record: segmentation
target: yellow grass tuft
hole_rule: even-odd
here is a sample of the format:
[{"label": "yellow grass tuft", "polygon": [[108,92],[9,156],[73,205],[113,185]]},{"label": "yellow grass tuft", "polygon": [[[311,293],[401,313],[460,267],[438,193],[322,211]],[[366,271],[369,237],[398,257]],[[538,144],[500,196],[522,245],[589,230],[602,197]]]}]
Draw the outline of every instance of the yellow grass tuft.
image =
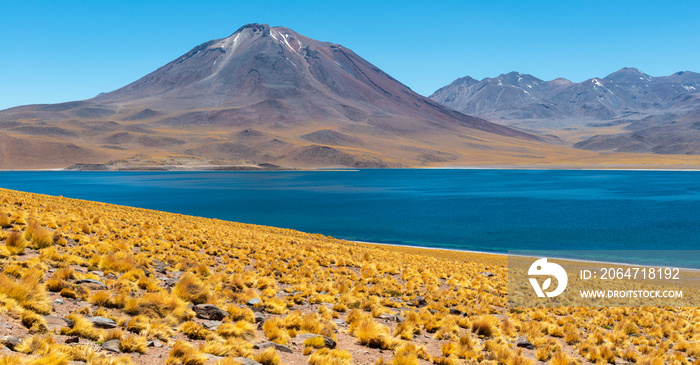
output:
[{"label": "yellow grass tuft", "polygon": [[27,246],[27,243],[22,233],[16,232],[11,232],[9,236],[5,242],[5,249],[12,255],[18,255],[22,254]]},{"label": "yellow grass tuft", "polygon": [[204,365],[208,359],[207,356],[200,352],[191,345],[183,341],[177,341],[170,352],[168,357],[165,362],[166,365]]},{"label": "yellow grass tuft", "polygon": [[255,357],[255,361],[256,361],[263,365],[281,365],[281,360],[276,350],[272,347],[268,347],[268,348],[264,350]]},{"label": "yellow grass tuft", "polygon": [[184,300],[197,304],[205,303],[209,297],[210,292],[194,274],[187,272],[185,272],[173,289],[173,293],[175,294]]},{"label": "yellow grass tuft", "polygon": [[347,351],[335,349],[331,350],[326,348],[324,348],[317,351],[310,356],[309,361],[309,365],[352,365],[352,355]]},{"label": "yellow grass tuft", "polygon": [[128,334],[123,334],[120,338],[119,348],[122,352],[127,353],[135,352],[143,354],[147,352],[147,338],[144,336],[140,336]]},{"label": "yellow grass tuft", "polygon": [[201,340],[206,339],[211,332],[207,330],[201,325],[193,321],[189,321],[184,323],[180,326],[179,331],[186,335],[189,338],[195,340]]},{"label": "yellow grass tuft", "polygon": [[23,310],[21,316],[21,323],[27,328],[28,328],[31,333],[42,333],[47,331],[47,327],[46,322],[43,317],[29,310]]},{"label": "yellow grass tuft", "polygon": [[43,285],[40,283],[43,277],[43,272],[37,268],[32,268],[27,271],[20,279],[16,281],[4,274],[0,273],[0,293],[17,301],[23,308],[31,310],[41,314],[49,314],[52,308],[48,301]]}]

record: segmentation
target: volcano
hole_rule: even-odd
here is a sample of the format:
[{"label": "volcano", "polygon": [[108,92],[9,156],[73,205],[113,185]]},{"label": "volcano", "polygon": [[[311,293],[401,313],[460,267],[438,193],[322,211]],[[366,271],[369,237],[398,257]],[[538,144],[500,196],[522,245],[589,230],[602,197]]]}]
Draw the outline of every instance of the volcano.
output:
[{"label": "volcano", "polygon": [[[62,167],[75,164],[102,169],[165,166],[195,166],[370,167],[397,167],[525,161],[540,157],[548,149],[545,138],[460,113],[416,93],[349,49],[337,44],[313,40],[284,27],[273,27],[263,24],[250,24],[242,27],[230,36],[201,44],[182,56],[138,80],[117,90],[87,100],[58,104],[20,106],[0,112],[0,139],[11,141],[13,147],[0,149],[1,168]],[[42,145],[42,153],[28,153],[27,148]],[[53,151],[51,159],[41,157],[47,151]]]}]

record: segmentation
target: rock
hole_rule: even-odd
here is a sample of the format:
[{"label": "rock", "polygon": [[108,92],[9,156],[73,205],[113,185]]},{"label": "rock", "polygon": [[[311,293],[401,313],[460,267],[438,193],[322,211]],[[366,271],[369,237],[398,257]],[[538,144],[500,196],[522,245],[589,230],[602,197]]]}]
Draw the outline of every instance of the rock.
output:
[{"label": "rock", "polygon": [[228,316],[228,312],[224,311],[218,307],[214,305],[210,304],[198,304],[193,308],[196,313],[197,318],[210,320],[219,321],[223,319]]},{"label": "rock", "polygon": [[68,344],[75,343],[79,343],[79,337],[77,336],[73,337],[70,337],[65,340],[65,343]]},{"label": "rock", "polygon": [[427,306],[427,302],[423,296],[418,296],[415,298],[410,302],[408,304],[412,306],[420,308],[423,307]]},{"label": "rock", "polygon": [[324,346],[328,348],[333,349],[337,346],[336,342],[332,339],[321,335],[308,333],[304,333],[304,334],[299,335],[298,334],[297,339],[299,339],[303,342],[310,338],[312,338],[321,337],[324,341]]},{"label": "rock", "polygon": [[103,271],[92,271],[92,273],[100,277],[103,277],[104,275]]},{"label": "rock", "polygon": [[47,326],[47,328],[51,331],[62,328],[63,327],[67,327],[71,328],[74,326],[74,322],[68,319],[62,317],[54,316],[44,316]]},{"label": "rock", "polygon": [[216,361],[224,359],[224,357],[222,357],[210,354],[205,354],[209,361],[216,362]]},{"label": "rock", "polygon": [[120,346],[120,340],[118,339],[115,339],[107,341],[101,345],[104,350],[116,353],[121,353]]},{"label": "rock", "polygon": [[216,331],[218,327],[223,323],[219,321],[207,321],[203,323],[203,327],[208,330],[212,331]]},{"label": "rock", "polygon": [[238,362],[242,365],[261,365],[261,364],[255,361],[248,358],[242,357],[237,357],[232,359],[237,362]]},{"label": "rock", "polygon": [[405,317],[398,315],[396,317],[397,322],[402,322],[406,321],[406,317]]},{"label": "rock", "polygon": [[8,323],[0,323],[0,327],[2,327],[8,329],[13,329],[14,327],[14,326]]},{"label": "rock", "polygon": [[250,299],[247,303],[247,305],[252,306],[254,306],[262,302],[261,301],[259,298],[252,298],[254,299]]},{"label": "rock", "polygon": [[65,303],[65,301],[64,300],[59,298],[60,299],[55,299],[54,302],[55,304],[64,305]]},{"label": "rock", "polygon": [[9,349],[14,351],[14,348],[22,342],[22,341],[23,340],[16,336],[4,336],[0,337],[0,344],[1,344],[9,348]]},{"label": "rock", "polygon": [[522,336],[520,336],[515,342],[516,346],[519,347],[526,348],[532,350],[536,348],[536,346],[528,341],[524,335]]},{"label": "rock", "polygon": [[273,347],[277,350],[282,352],[293,353],[292,349],[286,346],[282,345],[270,341],[266,341],[264,342],[258,343],[253,345],[254,350],[255,349],[263,349],[271,347]]},{"label": "rock", "polygon": [[479,274],[483,275],[483,276],[488,278],[489,277],[494,277],[497,275],[489,271],[484,271],[486,272],[480,272]]},{"label": "rock", "polygon": [[97,280],[91,279],[81,279],[83,280],[78,280],[74,283],[81,285],[83,285],[87,288],[93,290],[98,290],[107,289],[107,286],[102,282]]},{"label": "rock", "polygon": [[68,365],[87,365],[87,363],[83,361],[70,361],[69,360]]},{"label": "rock", "polygon": [[455,308],[451,308],[450,310],[450,314],[461,316],[464,316],[466,313],[460,310]]},{"label": "rock", "polygon": [[345,320],[339,319],[337,319],[333,321],[336,325],[343,327],[347,326],[347,322]]},{"label": "rock", "polygon": [[265,316],[263,313],[259,312],[254,312],[254,319],[255,323],[259,323],[264,321],[266,317]]},{"label": "rock", "polygon": [[115,322],[111,319],[105,317],[95,316],[97,317],[92,317],[88,319],[92,323],[94,327],[98,328],[109,329],[116,328],[117,326],[116,322]]},{"label": "rock", "polygon": [[147,343],[147,347],[163,348],[163,343],[159,340],[157,339],[153,339],[155,340],[150,341]]},{"label": "rock", "polygon": [[166,272],[165,268],[166,264],[164,262],[157,260],[153,260],[151,263],[156,272],[163,274],[167,273]]},{"label": "rock", "polygon": [[393,315],[388,313],[382,313],[384,314],[380,314],[377,318],[389,321],[395,322],[399,322],[396,316]]}]

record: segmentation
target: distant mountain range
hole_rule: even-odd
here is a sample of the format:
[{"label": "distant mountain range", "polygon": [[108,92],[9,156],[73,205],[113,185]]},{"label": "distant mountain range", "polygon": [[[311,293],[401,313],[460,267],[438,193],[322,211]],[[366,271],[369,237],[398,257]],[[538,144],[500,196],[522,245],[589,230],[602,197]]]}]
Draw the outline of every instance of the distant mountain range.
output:
[{"label": "distant mountain range", "polygon": [[462,164],[499,159],[506,161],[526,160],[546,149],[545,138],[457,112],[418,94],[343,46],[310,39],[287,28],[249,23],[228,37],[203,43],[182,56],[127,86],[88,100],[58,104],[22,106],[0,111],[0,143],[13,147],[1,149],[0,168],[33,167],[58,167],[75,163],[92,164],[113,160],[109,165],[84,165],[80,168],[130,168],[134,165],[145,166],[204,164],[217,169],[225,166],[344,167],[376,167],[429,166],[448,163]]},{"label": "distant mountain range", "polygon": [[688,71],[680,72],[665,77],[653,77],[633,68],[624,68],[603,78],[594,78],[578,83],[561,78],[550,81],[544,81],[530,75],[513,72],[479,81],[469,77],[460,78],[433,93],[430,98],[459,111],[534,132],[557,135],[578,148],[601,151],[636,152],[648,152],[664,154],[700,154],[700,74]]}]

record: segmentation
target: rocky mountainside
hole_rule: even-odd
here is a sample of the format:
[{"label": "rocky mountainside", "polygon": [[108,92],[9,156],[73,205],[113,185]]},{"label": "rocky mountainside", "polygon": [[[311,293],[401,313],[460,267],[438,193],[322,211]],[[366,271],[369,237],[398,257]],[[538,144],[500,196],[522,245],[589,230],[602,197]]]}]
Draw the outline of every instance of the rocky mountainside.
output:
[{"label": "rocky mountainside", "polygon": [[547,148],[541,137],[460,113],[416,93],[342,45],[313,40],[284,27],[251,24],[242,27],[230,36],[201,44],[177,59],[123,88],[86,100],[60,104],[23,106],[0,111],[0,138],[15,140],[16,148],[0,150],[6,168],[20,167],[12,162],[27,154],[22,147],[25,140],[49,143],[57,149],[51,155],[61,162],[44,163],[41,157],[23,163],[21,167],[62,167],[77,163],[91,164],[117,160],[95,168],[127,168],[134,163],[142,165],[202,164],[215,166],[366,167],[426,166],[436,164],[475,162],[497,158],[507,161],[529,158]]},{"label": "rocky mountainside", "polygon": [[668,154],[700,154],[700,120],[698,116],[700,109],[700,74],[688,71],[680,72],[665,77],[653,77],[633,68],[624,68],[603,78],[593,78],[580,83],[575,83],[565,79],[557,79],[546,82],[530,75],[514,72],[478,81],[469,77],[461,78],[435,92],[430,98],[459,111],[528,130],[558,135],[580,148],[595,150],[612,150],[622,152],[648,152]]}]

